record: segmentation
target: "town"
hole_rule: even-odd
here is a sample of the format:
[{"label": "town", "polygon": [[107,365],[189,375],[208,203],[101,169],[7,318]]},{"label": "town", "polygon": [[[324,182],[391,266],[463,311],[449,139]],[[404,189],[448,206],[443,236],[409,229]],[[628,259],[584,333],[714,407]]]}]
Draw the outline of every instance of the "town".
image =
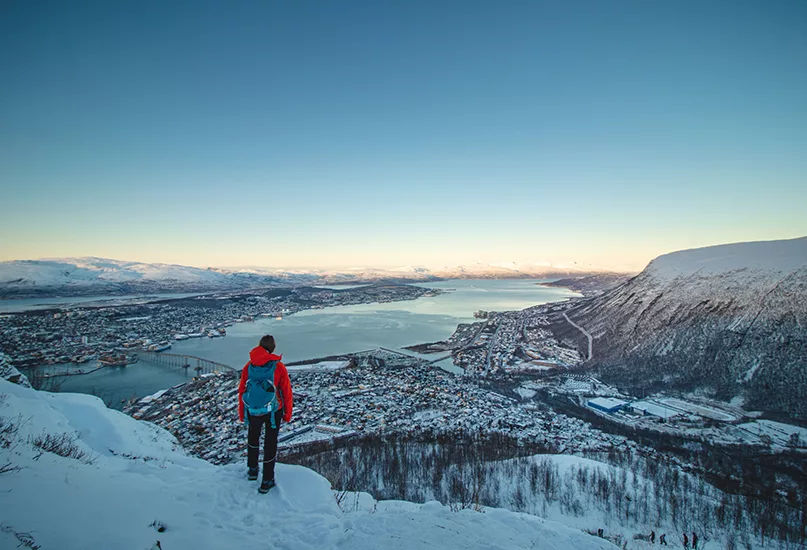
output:
[{"label": "town", "polygon": [[[419,432],[440,433],[500,432],[525,441],[537,442],[558,452],[603,451],[616,446],[632,445],[626,438],[594,430],[587,422],[542,408],[535,403],[485,388],[482,380],[476,377],[455,376],[403,354],[376,350],[352,355],[342,361],[289,366],[295,398],[293,421],[281,431],[282,448],[318,441],[386,433],[406,434]],[[136,418],[151,421],[171,431],[189,451],[215,463],[228,463],[240,457],[244,451],[242,427],[237,418],[237,373],[228,372],[201,376],[195,381],[142,399],[129,405],[124,411]]]},{"label": "town", "polygon": [[259,317],[280,317],[308,309],[317,309],[331,306],[400,301],[438,295],[442,291],[411,285],[379,284],[355,288],[337,289],[306,287],[247,291],[162,300],[146,303],[89,306],[85,304],[65,305],[53,310],[42,310],[0,315],[0,350],[9,355],[16,367],[29,367],[59,363],[85,363],[100,358],[138,350],[161,351],[169,349],[172,341],[197,337],[217,338],[226,335],[226,328],[238,322],[247,322]]},{"label": "town", "polygon": [[[562,301],[510,312],[480,312],[481,322],[460,325],[448,340],[409,347],[415,354],[381,349],[289,366],[296,397],[293,422],[284,428],[281,438],[286,447],[384,433],[498,432],[560,452],[573,453],[633,445],[631,439],[619,434],[620,427],[724,445],[755,446],[775,452],[807,446],[807,429],[757,418],[758,414],[737,407],[701,399],[657,395],[638,399],[573,368],[583,362],[582,354],[568,343],[557,341],[549,327],[549,317],[570,306]],[[193,452],[213,462],[231,462],[243,453],[243,440],[235,413],[237,379],[233,371],[203,375],[194,381],[129,404],[124,410],[135,417],[152,421],[170,430]],[[447,360],[463,370],[459,377],[437,367]]]}]

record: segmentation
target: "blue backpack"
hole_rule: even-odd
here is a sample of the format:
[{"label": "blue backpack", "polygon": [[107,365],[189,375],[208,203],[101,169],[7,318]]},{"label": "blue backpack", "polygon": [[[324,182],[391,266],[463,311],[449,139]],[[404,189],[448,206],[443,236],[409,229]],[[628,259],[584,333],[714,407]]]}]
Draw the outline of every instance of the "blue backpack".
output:
[{"label": "blue backpack", "polygon": [[243,397],[243,401],[246,411],[252,416],[260,416],[269,414],[272,428],[275,428],[275,414],[279,409],[278,391],[274,384],[274,378],[277,361],[270,361],[262,366],[255,366],[250,363],[248,367],[248,376]]}]

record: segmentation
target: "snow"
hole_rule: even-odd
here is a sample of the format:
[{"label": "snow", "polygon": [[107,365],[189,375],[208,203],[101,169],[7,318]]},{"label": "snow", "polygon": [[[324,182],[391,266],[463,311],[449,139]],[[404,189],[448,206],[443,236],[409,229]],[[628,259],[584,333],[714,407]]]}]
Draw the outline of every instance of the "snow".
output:
[{"label": "snow", "polygon": [[[567,528],[560,530],[556,528],[559,524],[526,514],[519,514],[500,509],[486,509],[482,514],[469,509],[454,512],[437,502],[431,501],[421,505],[397,501],[381,501],[375,514],[362,511],[346,514],[346,522],[351,532],[347,538],[345,547],[402,549],[421,548],[532,548],[551,549],[616,548],[608,542]],[[379,521],[365,521],[369,517],[376,517]]]},{"label": "snow", "polygon": [[770,437],[773,444],[781,447],[786,447],[791,443],[790,438],[793,434],[797,434],[799,445],[802,447],[807,446],[807,428],[803,428],[796,426],[768,420],[755,420],[755,421],[738,425],[737,428],[744,432],[748,441],[756,443],[760,436],[766,436]]},{"label": "snow", "polygon": [[6,283],[18,279],[23,279],[25,283],[38,286],[57,286],[65,284],[89,284],[95,282],[124,282],[140,280],[161,281],[168,280],[188,283],[209,282],[219,282],[227,276],[222,272],[172,264],[153,264],[88,257],[86,258],[73,258],[38,260],[25,260],[4,262],[0,263],[0,283]]},{"label": "snow", "polygon": [[515,390],[522,399],[530,399],[535,396],[537,392],[534,390],[529,389],[524,387],[520,387]]},{"label": "snow", "polygon": [[[277,464],[278,486],[267,495],[258,495],[255,482],[247,482],[244,464],[217,466],[186,455],[172,435],[150,423],[139,422],[119,412],[107,409],[99,399],[87,395],[43,393],[0,380],[0,417],[16,424],[18,430],[9,446],[0,446],[0,465],[9,462],[22,469],[0,475],[0,507],[3,511],[0,545],[12,548],[20,541],[16,534],[29,533],[43,549],[115,548],[148,549],[159,539],[165,550],[252,548],[321,548],[363,550],[378,548],[525,548],[593,550],[613,547],[610,543],[564,525],[533,516],[496,509],[453,511],[437,503],[378,502],[372,510],[342,511],[327,480],[303,467]],[[69,458],[46,452],[40,454],[30,439],[45,434],[66,434],[75,439],[75,448],[86,453],[90,460]],[[167,527],[161,534],[151,524],[156,520]]]},{"label": "snow", "polygon": [[807,266],[807,236],[802,238],[787,240],[737,243],[680,251],[660,256],[650,262],[646,270],[662,278],[672,279],[683,276],[690,276],[696,273],[706,275],[725,273],[746,269],[772,272],[785,273]]},{"label": "snow", "polygon": [[0,353],[0,378],[27,387],[31,387],[27,377],[23,374],[11,364],[11,360],[9,356],[1,352]]},{"label": "snow", "polygon": [[750,382],[760,367],[762,362],[757,361],[740,377],[740,381],[745,382]]}]

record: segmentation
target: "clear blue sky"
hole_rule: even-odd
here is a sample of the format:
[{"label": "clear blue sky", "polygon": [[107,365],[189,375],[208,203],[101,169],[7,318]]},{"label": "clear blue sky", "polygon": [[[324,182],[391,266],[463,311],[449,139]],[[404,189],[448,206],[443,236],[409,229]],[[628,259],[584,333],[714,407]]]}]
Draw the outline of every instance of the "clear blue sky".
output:
[{"label": "clear blue sky", "polygon": [[641,268],[652,256],[672,250],[726,242],[797,237],[807,232],[807,1],[445,1],[119,2],[7,2],[0,4],[0,186],[0,260],[84,255],[201,265],[343,266],[348,265],[449,265],[476,261],[557,262]]}]

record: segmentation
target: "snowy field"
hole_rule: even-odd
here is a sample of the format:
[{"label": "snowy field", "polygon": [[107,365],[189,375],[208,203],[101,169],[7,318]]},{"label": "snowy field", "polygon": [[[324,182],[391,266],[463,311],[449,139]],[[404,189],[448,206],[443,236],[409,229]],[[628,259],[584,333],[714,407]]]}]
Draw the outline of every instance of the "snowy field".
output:
[{"label": "snowy field", "polygon": [[772,444],[782,447],[790,446],[795,440],[791,439],[795,435],[797,446],[802,448],[807,446],[807,429],[791,425],[768,420],[758,420],[738,425],[737,427],[742,433],[745,439],[750,443],[758,444],[761,438],[765,436],[770,437]]},{"label": "snowy field", "polygon": [[[368,510],[342,511],[328,482],[313,471],[299,466],[277,465],[278,487],[265,496],[257,493],[257,484],[246,480],[244,465],[217,466],[186,455],[169,432],[106,408],[99,399],[87,395],[42,393],[0,380],[0,417],[8,430],[3,431],[4,444],[0,448],[0,464],[14,469],[0,475],[0,507],[3,511],[0,548],[15,548],[27,539],[43,550],[63,550],[97,548],[150,550],[159,539],[164,550],[249,548],[254,549],[294,549],[323,548],[360,550],[380,548],[527,548],[588,550],[614,548],[609,542],[555,522],[500,509],[454,511],[437,503],[380,502]],[[60,454],[43,451],[31,442],[46,435],[67,435]],[[76,458],[61,455],[69,449]],[[164,532],[156,531],[159,524],[166,526]]]}]

